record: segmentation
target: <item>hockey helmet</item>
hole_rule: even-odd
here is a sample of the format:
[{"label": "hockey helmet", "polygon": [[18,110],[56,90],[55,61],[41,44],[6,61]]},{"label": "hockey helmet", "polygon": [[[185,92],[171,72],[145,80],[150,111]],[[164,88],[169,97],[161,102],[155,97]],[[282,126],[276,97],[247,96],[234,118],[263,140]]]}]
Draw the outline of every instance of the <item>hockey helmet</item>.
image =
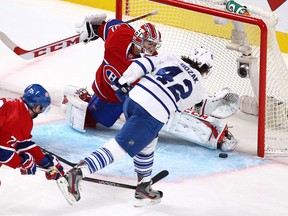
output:
[{"label": "hockey helmet", "polygon": [[[143,49],[144,52],[146,52],[151,55],[156,50],[161,46],[161,34],[153,24],[149,23],[146,23],[140,26],[140,28],[136,31],[135,31],[132,42],[140,49]],[[156,45],[155,49],[152,51],[145,50],[144,43],[144,41],[147,41],[155,43]]]},{"label": "hockey helmet", "polygon": [[22,97],[24,101],[30,109],[32,109],[37,106],[40,105],[41,107],[41,112],[45,112],[45,110],[49,107],[51,103],[51,99],[49,93],[39,84],[32,84],[27,87],[26,88],[24,91],[23,97]]},{"label": "hockey helmet", "polygon": [[197,64],[198,68],[203,74],[202,73],[203,78],[207,79],[209,75],[210,77],[211,71],[212,66],[213,68],[213,60],[214,58],[212,53],[208,50],[202,47],[200,48],[196,48],[192,50],[189,56],[189,60],[190,59]]}]

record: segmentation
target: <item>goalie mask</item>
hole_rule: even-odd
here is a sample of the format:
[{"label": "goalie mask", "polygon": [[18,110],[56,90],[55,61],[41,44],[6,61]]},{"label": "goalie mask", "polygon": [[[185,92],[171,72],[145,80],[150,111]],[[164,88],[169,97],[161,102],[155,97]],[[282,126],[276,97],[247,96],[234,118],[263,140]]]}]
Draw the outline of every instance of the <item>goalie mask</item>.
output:
[{"label": "goalie mask", "polygon": [[210,76],[211,72],[211,68],[213,67],[213,54],[209,51],[207,49],[200,47],[202,48],[196,48],[192,50],[189,56],[189,59],[196,63],[194,68],[198,70],[200,72],[204,79],[206,79]]},{"label": "goalie mask", "polygon": [[144,23],[136,32],[135,30],[134,36],[132,42],[136,45],[138,49],[145,53],[149,55],[152,55],[161,45],[161,34],[156,28],[153,24],[149,23]]}]

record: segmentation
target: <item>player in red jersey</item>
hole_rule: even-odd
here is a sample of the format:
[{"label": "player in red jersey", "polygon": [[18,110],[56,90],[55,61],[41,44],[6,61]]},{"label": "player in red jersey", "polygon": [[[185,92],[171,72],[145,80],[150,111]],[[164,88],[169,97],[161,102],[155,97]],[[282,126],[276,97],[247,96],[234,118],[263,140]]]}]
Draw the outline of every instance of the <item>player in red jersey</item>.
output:
[{"label": "player in red jersey", "polygon": [[33,126],[33,119],[37,117],[40,114],[49,110],[51,99],[49,94],[40,84],[31,84],[24,91],[23,97],[12,99],[4,98],[0,98],[0,166],[5,165],[15,169],[16,168],[20,168],[21,174],[35,174],[37,165],[52,171],[47,173],[46,174],[47,179],[57,179],[64,173],[63,168],[55,156],[43,153],[41,149],[31,140],[32,136],[31,133]]},{"label": "player in red jersey", "polygon": [[[111,127],[121,115],[123,102],[115,95],[115,91],[111,87],[111,82],[112,82],[121,77],[124,72],[135,59],[147,55],[158,55],[157,50],[161,45],[161,34],[152,23],[144,23],[137,31],[128,24],[120,20],[114,19],[108,20],[106,23],[106,14],[97,14],[85,18],[85,19],[78,29],[78,33],[80,33],[80,38],[85,44],[100,37],[105,42],[104,47],[104,58],[102,63],[97,70],[92,86],[94,93],[92,97],[85,89],[77,92],[80,98],[88,102],[88,107],[76,98],[70,98],[69,102],[67,105],[67,119],[70,125],[75,129],[80,131],[84,131],[84,127],[89,126],[95,126],[97,122],[107,127]],[[84,122],[83,118],[86,118]]]},{"label": "player in red jersey", "polygon": [[103,101],[118,103],[119,99],[115,95],[115,91],[111,87],[110,82],[115,80],[116,77],[119,78],[121,77],[123,73],[133,61],[130,60],[141,57],[140,54],[145,52],[150,55],[156,55],[157,53],[156,48],[159,44],[161,39],[160,33],[156,29],[151,23],[147,23],[141,26],[140,30],[136,31],[130,26],[122,21],[118,20],[111,20],[99,26],[97,33],[105,42],[104,60],[98,69],[96,73],[96,78],[92,86],[93,90],[98,96]]}]

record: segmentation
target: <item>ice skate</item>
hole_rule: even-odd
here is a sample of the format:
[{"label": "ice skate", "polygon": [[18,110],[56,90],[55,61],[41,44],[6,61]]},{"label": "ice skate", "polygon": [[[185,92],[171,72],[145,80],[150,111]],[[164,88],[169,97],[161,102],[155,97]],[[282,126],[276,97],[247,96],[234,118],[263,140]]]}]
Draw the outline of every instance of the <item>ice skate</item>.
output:
[{"label": "ice skate", "polygon": [[64,177],[59,178],[57,181],[58,186],[61,191],[63,195],[70,205],[72,205],[78,201],[79,201],[81,197],[80,194],[81,187],[80,186],[80,182],[82,178],[82,171],[78,168],[73,168],[67,172]]},{"label": "ice skate", "polygon": [[81,181],[83,177],[82,178],[82,173],[81,169],[77,168],[73,168],[66,173],[65,177],[67,180],[69,187],[68,185],[68,190],[74,197],[76,201],[79,201],[81,197],[80,194],[81,187],[80,186],[80,181]]},{"label": "ice skate", "polygon": [[146,182],[142,183],[140,182],[137,186],[135,193],[135,198],[134,207],[140,207],[150,205],[154,205],[160,203],[163,196],[163,191],[153,190],[151,186],[152,182],[150,181],[151,182]]}]

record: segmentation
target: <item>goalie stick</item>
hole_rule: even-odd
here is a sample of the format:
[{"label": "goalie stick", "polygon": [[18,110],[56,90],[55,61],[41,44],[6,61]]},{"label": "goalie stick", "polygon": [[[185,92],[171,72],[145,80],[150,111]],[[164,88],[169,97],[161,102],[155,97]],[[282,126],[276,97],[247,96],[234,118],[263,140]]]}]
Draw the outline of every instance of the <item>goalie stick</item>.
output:
[{"label": "goalie stick", "polygon": [[[125,184],[111,181],[99,179],[86,177],[81,180],[101,184],[118,187],[130,189],[136,189],[136,186],[132,185]],[[167,170],[163,170],[161,171],[151,178],[153,184],[159,181],[169,175],[169,173]],[[76,166],[77,164],[69,161],[43,148],[40,148],[45,152],[54,155],[62,162],[72,167]],[[50,171],[39,167],[38,168],[44,171]]]},{"label": "goalie stick", "polygon": [[[36,48],[32,50],[26,50],[20,47],[13,42],[5,33],[1,32],[0,33],[0,40],[11,50],[17,55],[23,58],[24,59],[29,60],[48,54],[71,46],[80,43],[80,34],[75,35],[43,46]],[[150,12],[126,21],[126,23],[130,23],[150,16],[158,14],[158,10],[153,10],[155,11]]]}]

